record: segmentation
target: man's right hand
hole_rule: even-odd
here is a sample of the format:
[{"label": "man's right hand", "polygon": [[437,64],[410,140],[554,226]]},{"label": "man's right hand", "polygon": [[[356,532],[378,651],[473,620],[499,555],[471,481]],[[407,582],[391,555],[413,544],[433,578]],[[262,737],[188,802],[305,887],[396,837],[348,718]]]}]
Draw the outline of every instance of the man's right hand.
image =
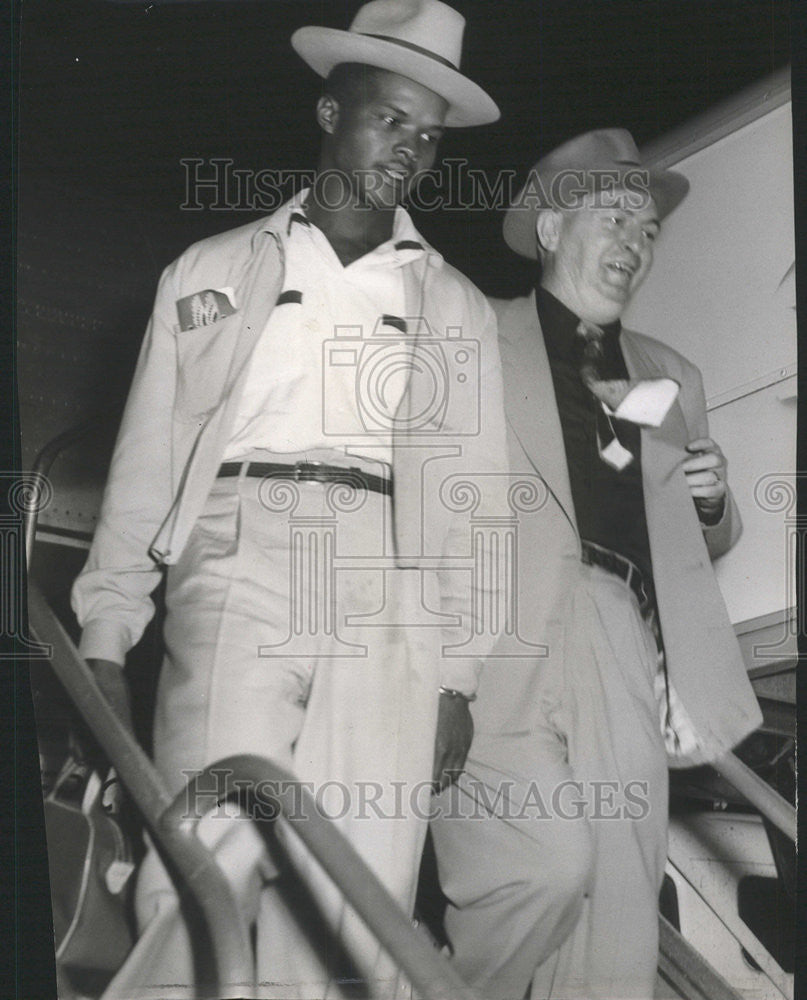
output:
[{"label": "man's right hand", "polygon": [[128,686],[122,667],[118,664],[104,659],[88,659],[87,662],[101,691],[120,719],[130,732],[134,732],[131,710],[131,704]]}]

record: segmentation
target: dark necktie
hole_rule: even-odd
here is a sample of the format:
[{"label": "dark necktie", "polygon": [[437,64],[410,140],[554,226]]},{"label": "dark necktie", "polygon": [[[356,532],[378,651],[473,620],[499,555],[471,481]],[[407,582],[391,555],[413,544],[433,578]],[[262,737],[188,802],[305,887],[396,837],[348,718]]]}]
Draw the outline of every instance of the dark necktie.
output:
[{"label": "dark necktie", "polygon": [[613,468],[620,471],[633,461],[633,454],[621,444],[610,416],[602,404],[613,406],[615,382],[604,378],[602,372],[604,357],[604,331],[597,325],[581,320],[576,331],[584,342],[580,364],[580,375],[583,383],[600,405],[596,409],[596,420],[598,451],[601,459]]},{"label": "dark necktie", "polygon": [[577,328],[577,335],[583,339],[583,348],[580,365],[581,379],[588,389],[596,396],[600,398],[594,388],[597,383],[602,381],[601,369],[604,356],[603,342],[604,338],[604,332],[599,326],[581,320]]}]

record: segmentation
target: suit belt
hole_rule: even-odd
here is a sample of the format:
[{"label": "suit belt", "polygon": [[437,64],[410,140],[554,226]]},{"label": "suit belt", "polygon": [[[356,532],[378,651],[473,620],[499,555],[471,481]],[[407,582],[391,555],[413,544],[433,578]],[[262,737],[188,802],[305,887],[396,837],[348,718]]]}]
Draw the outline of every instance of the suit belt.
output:
[{"label": "suit belt", "polygon": [[628,558],[614,551],[583,539],[581,558],[584,565],[593,565],[605,570],[617,576],[627,584],[637,597],[641,613],[644,617],[655,606],[652,584],[646,580],[640,569]]},{"label": "suit belt", "polygon": [[304,461],[291,464],[268,462],[226,462],[221,465],[218,472],[218,478],[227,478],[236,477],[242,474],[249,477],[282,479],[299,482],[337,483],[387,495],[392,495],[392,484],[390,480],[365,472],[356,466],[348,468],[321,463]]}]

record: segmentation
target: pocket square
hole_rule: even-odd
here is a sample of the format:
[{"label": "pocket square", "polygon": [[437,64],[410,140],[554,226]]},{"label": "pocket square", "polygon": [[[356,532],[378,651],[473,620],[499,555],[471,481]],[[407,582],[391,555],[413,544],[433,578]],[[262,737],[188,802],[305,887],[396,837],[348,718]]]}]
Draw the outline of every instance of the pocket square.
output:
[{"label": "pocket square", "polygon": [[604,405],[609,415],[644,426],[655,427],[660,426],[678,395],[680,386],[676,380],[665,377],[622,380],[589,380],[587,384],[592,392]]},{"label": "pocket square", "polygon": [[180,327],[180,331],[187,331],[207,326],[231,315],[237,311],[233,289],[228,287],[219,289],[208,289],[200,291],[177,301],[177,309]]}]

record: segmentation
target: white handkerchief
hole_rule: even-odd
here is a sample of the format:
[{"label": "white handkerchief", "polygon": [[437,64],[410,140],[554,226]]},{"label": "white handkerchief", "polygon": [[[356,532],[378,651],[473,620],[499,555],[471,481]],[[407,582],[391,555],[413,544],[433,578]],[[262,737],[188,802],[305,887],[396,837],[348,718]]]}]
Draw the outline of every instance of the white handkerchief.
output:
[{"label": "white handkerchief", "polygon": [[680,387],[679,383],[671,378],[662,377],[641,380],[633,386],[613,413],[617,418],[646,426],[657,427],[661,425],[678,394]]},{"label": "white handkerchief", "polygon": [[618,438],[614,437],[604,449],[599,441],[599,453],[601,458],[608,464],[618,471],[622,471],[633,459],[633,454],[628,450],[619,442]]}]

